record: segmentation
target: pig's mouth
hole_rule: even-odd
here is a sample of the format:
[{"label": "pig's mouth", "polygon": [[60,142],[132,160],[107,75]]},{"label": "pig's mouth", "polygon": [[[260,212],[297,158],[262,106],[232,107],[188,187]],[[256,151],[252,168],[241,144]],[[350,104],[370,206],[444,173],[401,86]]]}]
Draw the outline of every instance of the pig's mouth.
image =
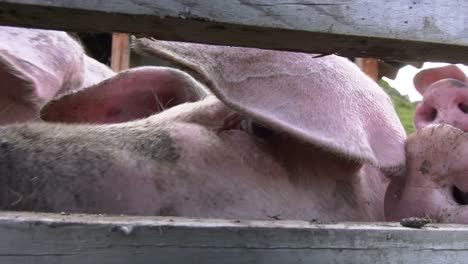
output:
[{"label": "pig's mouth", "polygon": [[462,205],[468,205],[468,192],[463,191],[456,186],[457,185],[453,185],[451,188],[451,193],[454,200],[457,204]]}]

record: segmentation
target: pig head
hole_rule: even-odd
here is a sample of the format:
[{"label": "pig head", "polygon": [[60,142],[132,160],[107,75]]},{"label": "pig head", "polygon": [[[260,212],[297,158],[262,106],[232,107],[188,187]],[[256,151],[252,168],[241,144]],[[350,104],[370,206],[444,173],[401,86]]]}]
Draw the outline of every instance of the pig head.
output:
[{"label": "pig head", "polygon": [[437,222],[468,223],[468,209],[464,207],[468,204],[468,185],[466,155],[468,143],[466,133],[468,129],[468,78],[456,65],[451,65],[442,67],[423,70],[416,75],[414,79],[415,88],[423,95],[423,100],[417,106],[414,118],[414,122],[418,131],[409,137],[406,146],[406,151],[408,171],[405,178],[393,179],[387,191],[385,204],[386,215],[389,220],[398,220],[404,217],[416,216],[421,217],[428,217]]},{"label": "pig head", "polygon": [[146,67],[129,70],[85,90],[58,98],[42,108],[42,117],[50,123],[32,123],[0,127],[0,205],[5,209],[99,213],[257,219],[296,219],[328,221],[353,220],[383,220],[383,195],[388,181],[383,174],[398,178],[404,171],[404,147],[405,133],[386,94],[348,60],[335,56],[316,58],[308,54],[169,42],[143,39],[136,43],[136,48],[147,54],[172,61],[184,71],[162,67]]},{"label": "pig head", "polygon": [[58,95],[92,85],[114,75],[112,71],[104,65],[85,55],[83,49],[78,42],[73,39],[65,32],[45,30],[0,26],[0,124],[37,120],[41,107]]}]

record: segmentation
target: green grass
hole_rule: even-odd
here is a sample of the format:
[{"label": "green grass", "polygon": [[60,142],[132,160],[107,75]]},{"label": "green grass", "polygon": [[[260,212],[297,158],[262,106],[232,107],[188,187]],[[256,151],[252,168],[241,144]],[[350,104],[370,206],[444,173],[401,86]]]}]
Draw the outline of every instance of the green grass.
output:
[{"label": "green grass", "polygon": [[380,80],[378,84],[382,87],[385,92],[390,96],[395,108],[398,115],[408,135],[414,132],[415,130],[413,123],[413,118],[415,110],[416,104],[409,101],[407,97],[401,95],[397,90],[392,87],[384,80]]}]

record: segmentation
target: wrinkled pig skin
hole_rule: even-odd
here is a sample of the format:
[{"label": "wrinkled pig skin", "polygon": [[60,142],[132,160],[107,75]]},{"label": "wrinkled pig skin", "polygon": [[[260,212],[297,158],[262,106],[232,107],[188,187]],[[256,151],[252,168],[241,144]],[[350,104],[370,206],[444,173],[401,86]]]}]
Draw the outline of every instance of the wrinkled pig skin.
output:
[{"label": "wrinkled pig skin", "polygon": [[[405,134],[387,95],[355,66],[345,59],[333,55],[315,59],[312,55],[239,48],[211,47],[195,44],[181,44],[155,41],[156,46],[147,46],[166,59],[173,59],[198,80],[179,70],[160,67],[146,67],[127,71],[85,90],[59,98],[43,108],[43,115],[49,123],[28,123],[0,127],[0,205],[2,209],[38,211],[151,215],[248,219],[295,219],[327,221],[366,221],[383,220],[383,197],[388,181],[383,174],[399,178],[404,170],[404,146]],[[158,101],[154,115],[141,110],[141,120],[125,112],[131,108],[132,113],[147,105],[146,96]],[[120,107],[126,99],[135,101],[133,107]],[[243,91],[232,98],[224,89]],[[270,93],[289,94],[293,98],[284,98]],[[167,95],[168,90],[177,93],[173,98]],[[59,115],[69,111],[72,117]],[[207,95],[207,88],[217,96]],[[294,95],[296,91],[304,92],[302,96]],[[73,117],[74,111],[85,113]],[[313,93],[328,92],[317,97]],[[280,66],[287,61],[288,67]]]},{"label": "wrinkled pig skin", "polygon": [[71,38],[67,33],[58,31],[0,26],[0,124],[31,121],[39,119],[39,112],[42,107],[56,96],[94,84],[115,75],[108,67],[87,56],[78,42]]},{"label": "wrinkled pig skin", "polygon": [[468,188],[466,158],[468,154],[468,135],[462,131],[450,125],[431,125],[417,131],[408,138],[406,146],[407,164],[407,177],[393,178],[387,190],[385,201],[385,213],[387,220],[397,221],[406,217],[427,217],[436,222],[468,224],[468,192]]}]

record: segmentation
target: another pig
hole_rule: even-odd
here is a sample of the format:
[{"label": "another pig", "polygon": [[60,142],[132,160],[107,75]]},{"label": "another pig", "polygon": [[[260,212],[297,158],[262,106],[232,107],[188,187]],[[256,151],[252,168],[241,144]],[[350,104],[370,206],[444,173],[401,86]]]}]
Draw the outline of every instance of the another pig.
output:
[{"label": "another pig", "polygon": [[[43,117],[48,121],[90,124],[36,123],[0,127],[0,204],[3,209],[101,213],[256,219],[296,219],[328,221],[383,220],[383,196],[387,182],[382,173],[398,178],[404,171],[404,147],[405,134],[387,95],[348,60],[335,56],[316,58],[308,54],[142,40],[137,45],[140,50],[172,61],[190,74],[170,68],[147,67],[129,70],[86,90],[65,96],[52,102],[43,109]],[[207,87],[217,96],[207,95]]]},{"label": "another pig", "polygon": [[38,119],[39,112],[42,107],[56,96],[84,87],[90,86],[114,75],[112,71],[104,65],[85,55],[82,47],[65,32],[0,26],[0,124],[29,121]]},{"label": "another pig", "polygon": [[442,67],[424,70],[417,74],[414,79],[415,88],[423,95],[423,100],[417,107],[414,119],[415,125],[418,131],[408,138],[406,149],[408,172],[405,178],[393,178],[386,195],[386,217],[390,220],[398,220],[402,218],[411,216],[428,217],[438,222],[468,223],[468,183],[466,162],[468,155],[468,136],[463,132],[468,132],[468,78],[456,65],[451,65]]}]

